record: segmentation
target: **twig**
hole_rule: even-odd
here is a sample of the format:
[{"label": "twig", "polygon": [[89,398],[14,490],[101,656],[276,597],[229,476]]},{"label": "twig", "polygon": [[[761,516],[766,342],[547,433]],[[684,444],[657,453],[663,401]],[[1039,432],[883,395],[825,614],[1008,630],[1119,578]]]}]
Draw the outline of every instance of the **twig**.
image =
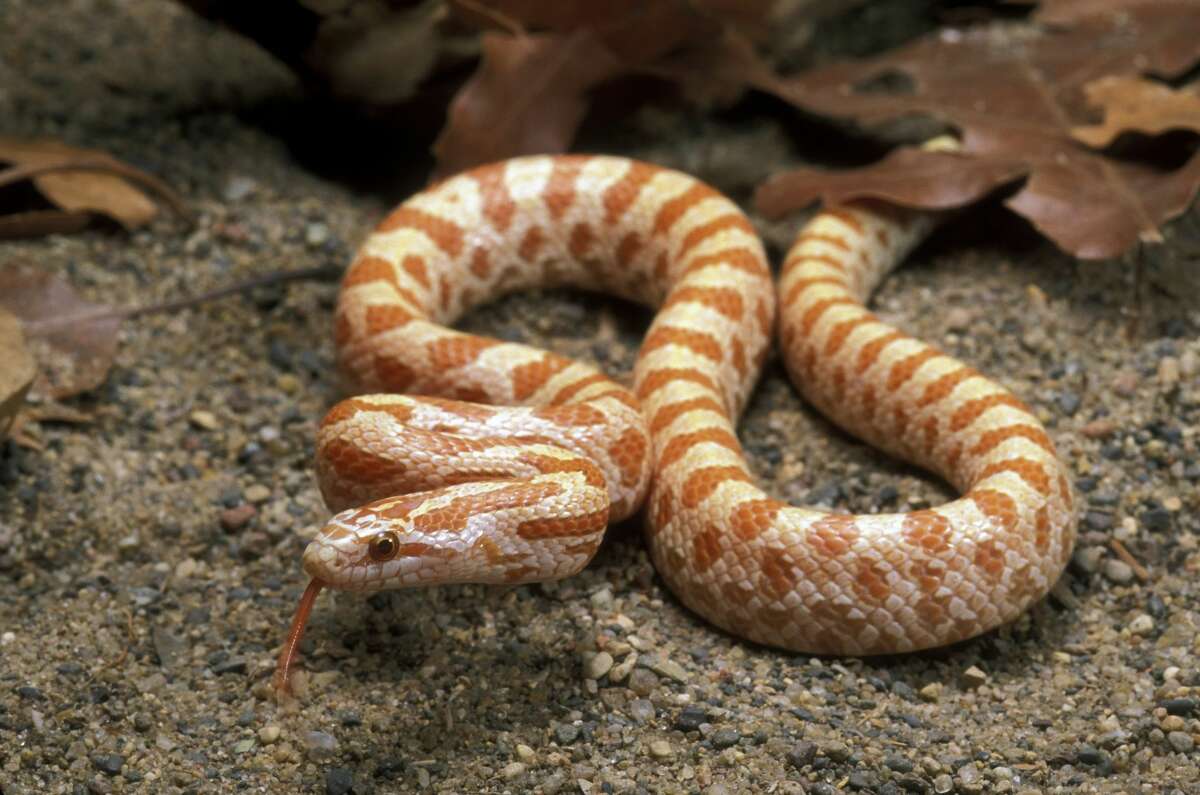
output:
[{"label": "twig", "polygon": [[1110,540],[1109,546],[1123,561],[1129,565],[1139,579],[1144,582],[1151,578],[1151,573],[1138,561],[1121,541],[1115,538]]},{"label": "twig", "polygon": [[202,303],[245,292],[262,287],[298,281],[334,281],[344,272],[340,267],[327,265],[289,271],[277,271],[252,278],[236,284],[220,288],[197,295],[156,304],[134,307],[115,309],[114,313],[129,319],[157,313],[169,312],[192,307]]}]

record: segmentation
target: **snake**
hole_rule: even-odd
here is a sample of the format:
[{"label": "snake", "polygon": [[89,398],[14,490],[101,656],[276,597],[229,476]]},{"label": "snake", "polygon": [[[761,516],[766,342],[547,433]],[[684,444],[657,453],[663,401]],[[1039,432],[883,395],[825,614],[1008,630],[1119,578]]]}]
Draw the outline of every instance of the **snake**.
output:
[{"label": "snake", "polygon": [[[339,375],[352,395],[329,410],[317,431],[316,468],[320,492],[333,515],[305,548],[302,566],[310,578],[276,667],[275,685],[284,691],[314,602],[323,587],[363,592],[457,583],[520,584],[566,578],[582,570],[594,556],[609,524],[641,513],[654,567],[681,603],[718,628],[758,644],[815,655],[864,656],[910,652],[956,643],[1013,621],[1051,589],[1070,558],[1076,530],[1070,477],[1042,423],[1019,397],[975,369],[887,324],[864,305],[878,284],[937,223],[937,215],[863,199],[820,210],[803,226],[774,278],[756,228],[733,201],[686,173],[615,155],[524,156],[468,170],[416,193],[385,217],[359,249],[340,286],[333,322]],[[788,504],[758,487],[735,429],[777,333],[779,352],[791,380],[805,399],[836,425],[876,448],[943,478],[961,497],[939,506],[906,512],[856,515]],[[524,344],[472,335],[450,326],[473,307],[514,291],[558,286],[598,291],[656,308],[627,387],[592,365]]]}]

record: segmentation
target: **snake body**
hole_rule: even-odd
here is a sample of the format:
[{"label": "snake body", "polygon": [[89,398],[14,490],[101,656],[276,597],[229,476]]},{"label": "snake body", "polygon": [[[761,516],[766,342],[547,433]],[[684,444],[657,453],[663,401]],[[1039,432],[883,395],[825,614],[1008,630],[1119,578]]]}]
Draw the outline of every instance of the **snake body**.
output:
[{"label": "snake body", "polygon": [[[335,316],[339,369],[359,395],[332,408],[319,432],[317,466],[322,493],[335,515],[303,554],[313,584],[293,628],[295,642],[320,587],[372,590],[451,582],[522,583],[570,576],[589,563],[608,523],[645,507],[646,537],[657,570],[682,602],[720,628],[760,643],[817,654],[863,655],[909,651],[952,643],[1011,621],[1052,586],[1068,559],[1075,535],[1070,481],[1043,426],[1017,397],[966,365],[887,325],[862,305],[874,287],[932,225],[927,216],[862,203],[824,210],[805,226],[785,259],[777,293],[760,241],[737,206],[692,176],[615,156],[540,156],[508,160],[455,176],[414,196],[389,215],[366,241],[344,278]],[[906,513],[851,516],[787,505],[755,486],[734,427],[764,363],[779,304],[780,348],[792,379],[808,400],[842,428],[887,452],[938,473],[964,495],[947,505]],[[594,368],[535,348],[461,333],[446,326],[473,306],[514,289],[567,285],[606,292],[657,307],[627,390]]]}]

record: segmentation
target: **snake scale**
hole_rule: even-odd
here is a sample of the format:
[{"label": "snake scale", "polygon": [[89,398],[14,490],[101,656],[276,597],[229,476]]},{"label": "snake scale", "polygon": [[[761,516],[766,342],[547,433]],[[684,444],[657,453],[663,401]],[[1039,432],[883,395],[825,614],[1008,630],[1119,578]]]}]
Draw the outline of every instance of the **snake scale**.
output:
[{"label": "snake scale", "polygon": [[[571,155],[518,158],[474,169],[423,190],[391,213],[365,242],[344,277],[334,318],[339,370],[358,395],[334,406],[321,425],[317,445],[318,483],[333,516],[304,552],[303,566],[311,578],[280,660],[275,683],[285,689],[295,650],[317,593],[324,587],[366,591],[447,583],[524,583],[568,577],[588,565],[609,523],[644,509],[647,543],[657,570],[680,601],[718,627],[762,644],[815,654],[864,655],[912,651],[965,640],[1014,619],[1051,588],[1072,553],[1075,525],[1069,477],[1041,423],[1017,397],[975,370],[884,323],[863,306],[873,289],[933,225],[929,216],[866,203],[827,208],[805,225],[785,258],[777,288],[754,227],[736,205],[692,176],[620,157]],[[880,449],[938,474],[964,495],[946,505],[907,513],[850,515],[791,506],[756,487],[736,434],[736,422],[757,379],[778,321],[780,350],[791,378],[807,400],[838,425]],[[447,326],[472,307],[515,289],[563,286],[602,291],[657,308],[627,389],[592,366],[537,349],[455,331]]]}]

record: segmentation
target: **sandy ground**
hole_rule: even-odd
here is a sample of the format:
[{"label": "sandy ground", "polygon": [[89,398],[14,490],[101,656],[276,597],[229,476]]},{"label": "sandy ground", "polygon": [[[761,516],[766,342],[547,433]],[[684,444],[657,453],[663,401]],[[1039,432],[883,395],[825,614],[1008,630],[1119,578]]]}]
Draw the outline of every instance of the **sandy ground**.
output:
[{"label": "sandy ground", "polygon": [[[1055,593],[1012,626],[947,650],[886,659],[816,659],[755,647],[718,632],[681,607],[654,572],[635,526],[616,528],[584,574],[559,584],[509,589],[457,587],[370,597],[322,596],[305,644],[306,694],[297,704],[277,706],[267,683],[303,581],[298,555],[326,514],[310,475],[315,422],[337,396],[330,372],[332,283],[299,283],[128,323],[108,382],[70,404],[94,417],[88,425],[45,425],[42,453],[0,444],[0,792],[53,792],[544,792],[1200,793],[1200,552],[1197,548],[1200,313],[1186,274],[1199,267],[1200,217],[1170,227],[1167,244],[1128,261],[1081,264],[1056,252],[998,210],[962,217],[885,284],[875,303],[879,312],[1001,379],[1036,408],[1075,475],[1083,506],[1079,552]],[[291,77],[250,46],[163,3],[7,0],[0,15],[0,133],[55,137],[108,150],[161,176],[184,194],[199,218],[191,230],[166,217],[134,235],[114,229],[0,245],[0,262],[20,258],[61,275],[92,300],[123,305],[174,299],[275,269],[346,263],[369,227],[422,176],[423,159],[369,141],[346,151],[346,171],[374,172],[373,185],[318,176],[306,151],[336,163],[346,138],[318,139]],[[947,500],[946,488],[838,433],[802,404],[773,362],[740,429],[762,481],[780,498],[854,511],[895,510]],[[755,180],[797,158],[777,109],[750,105],[716,119],[695,113],[641,112],[589,144],[692,170],[743,201]],[[627,374],[649,315],[641,310],[580,294],[514,296],[469,318],[466,328],[541,344]],[[585,661],[599,639],[635,665],[626,674],[587,679]],[[756,221],[776,256],[797,225]],[[1132,567],[1112,552],[1116,539],[1140,565]]]}]

